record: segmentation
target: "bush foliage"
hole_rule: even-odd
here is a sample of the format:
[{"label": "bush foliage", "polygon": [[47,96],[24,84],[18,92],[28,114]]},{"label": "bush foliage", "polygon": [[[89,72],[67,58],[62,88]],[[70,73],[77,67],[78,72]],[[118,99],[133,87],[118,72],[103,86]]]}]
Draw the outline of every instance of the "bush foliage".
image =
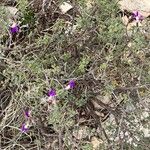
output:
[{"label": "bush foliage", "polygon": [[[62,149],[69,150],[73,149],[90,150],[94,149],[94,145],[91,139],[96,136],[100,144],[96,149],[131,150],[144,150],[148,149],[149,143],[148,138],[150,134],[149,127],[149,105],[150,95],[149,91],[150,83],[150,74],[149,39],[145,36],[149,23],[149,18],[145,18],[143,27],[138,24],[128,31],[127,26],[122,23],[122,16],[127,12],[122,12],[119,8],[116,0],[95,0],[90,5],[88,0],[83,0],[71,1],[72,9],[63,15],[59,7],[64,1],[39,1],[18,0],[10,6],[18,7],[19,13],[16,22],[19,22],[21,28],[19,33],[12,35],[9,32],[7,16],[7,12],[1,9],[0,26],[0,32],[2,31],[0,38],[1,43],[0,46],[0,72],[0,82],[0,137],[0,150],[20,150],[31,149],[29,150]],[[47,92],[50,88],[54,88],[57,93],[55,106],[46,102],[47,97]],[[21,124],[27,121],[30,125],[29,130],[25,133],[20,132]],[[74,80],[76,84],[74,89],[66,90],[64,89],[70,80]],[[32,110],[30,118],[23,116],[26,109]],[[1,4],[6,6],[7,2]]]}]

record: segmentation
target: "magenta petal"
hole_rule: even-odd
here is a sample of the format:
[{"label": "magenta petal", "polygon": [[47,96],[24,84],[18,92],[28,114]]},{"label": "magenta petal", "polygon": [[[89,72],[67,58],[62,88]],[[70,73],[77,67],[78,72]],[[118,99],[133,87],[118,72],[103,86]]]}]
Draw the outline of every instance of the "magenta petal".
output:
[{"label": "magenta petal", "polygon": [[141,14],[139,17],[140,20],[143,20],[144,18]]},{"label": "magenta petal", "polygon": [[71,89],[75,87],[75,81],[73,80],[72,79],[69,83]]},{"label": "magenta petal", "polygon": [[54,89],[50,89],[52,90],[49,90],[47,95],[50,97],[51,95],[51,97],[56,96],[56,91]]},{"label": "magenta petal", "polygon": [[18,33],[20,28],[18,27],[20,26],[17,25],[10,27],[10,32],[13,33]]},{"label": "magenta petal", "polygon": [[27,110],[24,112],[26,117],[29,118],[30,116],[30,112],[31,111]]},{"label": "magenta petal", "polygon": [[22,132],[27,132],[28,130],[28,128],[26,124],[24,123],[23,122],[21,129]]},{"label": "magenta petal", "polygon": [[136,10],[135,16],[139,16],[139,12],[137,11]]},{"label": "magenta petal", "polygon": [[138,20],[143,20],[143,16],[137,11],[136,11],[132,13],[132,18],[135,20],[140,21]]}]

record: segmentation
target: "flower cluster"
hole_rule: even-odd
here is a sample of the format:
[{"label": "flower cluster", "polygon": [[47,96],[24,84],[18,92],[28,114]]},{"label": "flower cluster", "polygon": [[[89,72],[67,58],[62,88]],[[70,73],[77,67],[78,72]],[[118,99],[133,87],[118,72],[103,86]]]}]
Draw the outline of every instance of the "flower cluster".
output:
[{"label": "flower cluster", "polygon": [[[48,102],[54,104],[56,103],[56,90],[54,89],[50,89],[47,94],[48,98]],[[68,85],[65,87],[65,90],[69,90],[74,88],[75,86],[75,82],[76,81],[73,80],[69,81]]]},{"label": "flower cluster", "polygon": [[[26,120],[27,121],[23,123],[21,127],[21,132],[24,133],[28,131],[30,126],[31,119],[32,115],[31,117],[31,112],[29,109],[24,111],[24,116]],[[56,90],[54,89],[50,89],[47,94],[48,98],[48,103],[53,104],[57,103],[56,102]],[[75,86],[75,81],[73,80],[71,80],[65,88],[65,90],[73,89]]]},{"label": "flower cluster", "polygon": [[143,20],[143,16],[139,13],[141,12],[135,11],[132,13],[132,19],[138,22]]}]

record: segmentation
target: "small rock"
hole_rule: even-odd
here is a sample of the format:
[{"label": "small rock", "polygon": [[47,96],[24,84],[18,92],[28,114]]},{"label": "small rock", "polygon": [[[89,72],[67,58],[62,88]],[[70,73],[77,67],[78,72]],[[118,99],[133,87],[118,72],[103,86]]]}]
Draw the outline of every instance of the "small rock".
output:
[{"label": "small rock", "polygon": [[68,12],[69,10],[73,8],[73,6],[67,2],[63,2],[59,7],[62,13],[64,14]]},{"label": "small rock", "polygon": [[98,137],[92,137],[91,142],[93,146],[93,150],[95,150],[99,148],[100,146],[101,143],[102,145],[103,141],[102,140],[97,138]]},{"label": "small rock", "polygon": [[73,135],[76,139],[80,140],[85,138],[88,137],[89,134],[88,131],[89,130],[87,126],[80,126],[82,127],[78,127],[80,128],[73,131]]},{"label": "small rock", "polygon": [[16,16],[16,15],[18,11],[19,10],[15,7],[7,6],[4,7],[9,11],[11,15]]},{"label": "small rock", "polygon": [[129,20],[127,16],[126,15],[122,17],[122,22],[126,25],[128,25]]},{"label": "small rock", "polygon": [[144,134],[144,137],[148,137],[146,138],[150,137],[150,130],[147,128],[143,128],[143,130],[142,130]]},{"label": "small rock", "polygon": [[92,8],[93,4],[94,6],[95,0],[86,0],[86,4],[87,8],[88,9]]},{"label": "small rock", "polygon": [[6,16],[4,17],[7,17],[3,19],[8,19],[9,21],[13,19],[17,19],[17,15],[18,9],[16,7],[6,6],[0,6],[0,10],[3,11],[2,17]]}]

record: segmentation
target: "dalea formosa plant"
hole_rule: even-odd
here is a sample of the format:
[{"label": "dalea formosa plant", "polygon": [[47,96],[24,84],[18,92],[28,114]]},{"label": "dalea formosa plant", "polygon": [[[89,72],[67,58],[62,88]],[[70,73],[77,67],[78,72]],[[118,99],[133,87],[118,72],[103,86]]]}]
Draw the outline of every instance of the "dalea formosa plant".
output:
[{"label": "dalea formosa plant", "polygon": [[[13,24],[6,23],[4,19],[0,19],[6,30],[0,36],[0,68],[5,68],[1,71],[0,78],[0,90],[4,88],[6,92],[0,93],[0,110],[1,114],[0,121],[1,136],[0,149],[5,150],[10,148],[18,150],[23,149],[55,149],[63,150],[68,149],[80,149],[91,150],[96,147],[93,143],[92,139],[96,139],[97,149],[107,150],[110,149],[114,150],[121,149],[129,150],[138,148],[144,150],[149,133],[148,121],[149,117],[148,113],[150,109],[148,108],[150,80],[149,41],[145,34],[149,32],[144,27],[150,25],[149,18],[142,17],[142,11],[136,10],[133,12],[122,11],[118,6],[118,0],[97,0],[91,1],[87,0],[71,1],[48,0],[44,1],[17,0],[11,5],[19,10],[19,18],[13,18]],[[128,27],[123,23],[122,18],[125,15],[128,21],[136,25],[128,31]],[[71,9],[63,14],[60,7],[64,2],[71,5]],[[140,114],[143,115],[144,109],[146,118],[140,118]],[[10,96],[6,93],[10,91]]]}]

